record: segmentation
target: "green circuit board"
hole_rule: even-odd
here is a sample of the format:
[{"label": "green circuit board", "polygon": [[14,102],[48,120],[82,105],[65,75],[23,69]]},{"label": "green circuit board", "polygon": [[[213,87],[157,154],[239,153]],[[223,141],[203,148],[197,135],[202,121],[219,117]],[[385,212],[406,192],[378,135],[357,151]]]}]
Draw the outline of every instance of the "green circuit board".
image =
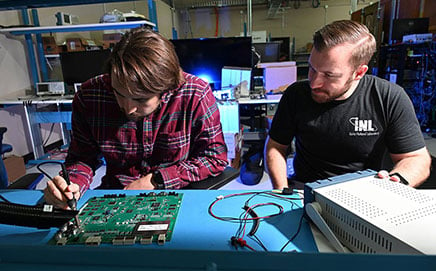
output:
[{"label": "green circuit board", "polygon": [[78,228],[73,220],[62,226],[48,244],[63,245],[81,244],[97,246],[101,244],[126,245],[132,245],[136,243],[143,244],[149,244],[154,243],[163,244],[171,239],[173,231],[182,199],[183,194],[172,192],[162,192],[158,193],[150,192],[132,196],[127,196],[123,194],[115,195],[106,195],[102,197],[94,197],[88,200],[86,204],[80,209],[79,216],[80,225]]}]

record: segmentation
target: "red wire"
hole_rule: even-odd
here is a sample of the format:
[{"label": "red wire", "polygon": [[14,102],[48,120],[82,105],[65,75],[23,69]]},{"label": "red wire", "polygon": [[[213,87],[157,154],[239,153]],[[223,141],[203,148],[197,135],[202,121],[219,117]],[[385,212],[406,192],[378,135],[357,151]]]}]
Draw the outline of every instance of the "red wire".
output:
[{"label": "red wire", "polygon": [[237,240],[240,246],[242,247],[246,247],[253,251],[255,251],[255,249],[251,247],[251,246],[247,244],[246,240],[242,239],[243,238],[238,238]]},{"label": "red wire", "polygon": [[[240,219],[238,218],[232,218],[228,219],[221,217],[215,215],[212,211],[214,205],[221,200],[236,196],[251,195],[256,193],[254,192],[245,192],[243,193],[231,194],[217,198],[214,202],[213,201],[209,207],[209,214],[216,219],[225,221],[234,220],[240,221]],[[280,212],[272,215],[270,215],[261,217],[247,218],[246,219],[246,220],[250,220],[261,219],[270,218],[279,215],[283,213],[284,209],[281,205],[274,203],[267,203],[262,205],[273,205],[279,208]],[[290,200],[295,198],[289,198],[278,195],[271,193],[265,193],[265,194],[276,197],[282,199]]]},{"label": "red wire", "polygon": [[[247,242],[243,239],[245,236],[247,221],[268,218],[273,217],[284,213],[284,209],[281,205],[272,202],[255,204],[247,208],[243,217],[236,218],[228,217],[219,217],[214,214],[212,210],[214,205],[219,201],[232,197],[236,196],[251,195],[255,195],[258,193],[252,192],[246,192],[242,193],[232,194],[218,197],[215,201],[210,204],[209,209],[209,214],[216,219],[227,221],[238,220],[240,223],[245,222],[243,227],[242,236],[236,239],[236,242],[242,247],[246,247],[252,251],[256,251],[254,248],[247,244]],[[254,209],[258,207],[267,206],[269,205],[276,206],[279,210],[279,212],[275,214],[270,215],[261,217],[254,217],[248,218],[249,211]],[[273,196],[278,198],[288,200],[292,200],[296,198],[291,198],[285,197],[271,193],[265,193],[266,195]]]}]

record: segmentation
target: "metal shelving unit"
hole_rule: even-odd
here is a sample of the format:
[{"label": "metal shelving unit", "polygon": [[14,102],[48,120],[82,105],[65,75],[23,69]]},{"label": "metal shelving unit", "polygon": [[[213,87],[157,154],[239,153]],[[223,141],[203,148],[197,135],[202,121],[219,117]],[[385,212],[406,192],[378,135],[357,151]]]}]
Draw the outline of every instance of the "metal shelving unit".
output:
[{"label": "metal shelving unit", "polygon": [[[73,32],[83,32],[107,30],[128,29],[146,25],[150,26],[152,28],[156,26],[156,24],[146,21],[134,21],[132,22],[122,22],[98,24],[67,25],[59,26],[44,26],[28,27],[10,28],[0,29],[0,33],[8,33],[12,35],[23,35],[26,37],[28,53],[29,53],[29,63],[31,68],[32,80],[35,87],[37,82],[39,82],[39,73],[36,56],[38,56],[39,65],[42,75],[42,81],[47,80],[47,73],[41,37],[40,35],[46,33]],[[36,46],[34,50],[32,35],[36,35]]]},{"label": "metal shelving unit", "polygon": [[109,30],[126,29],[138,27],[144,25],[148,25],[151,27],[155,27],[155,24],[145,20],[143,21],[117,22],[113,23],[84,24],[78,25],[47,26],[33,27],[24,27],[10,28],[0,29],[0,32],[7,32],[13,35],[38,34],[48,33],[71,32],[81,32],[96,31]]},{"label": "metal shelving unit", "polygon": [[[82,32],[108,30],[123,29],[129,29],[145,25],[149,26],[156,29],[157,24],[147,21],[120,22],[114,23],[73,25],[55,26],[39,26],[39,22],[37,10],[33,8],[40,7],[86,4],[110,2],[123,2],[122,0],[114,1],[91,1],[86,2],[80,1],[0,1],[0,10],[13,9],[21,9],[22,18],[25,25],[30,25],[28,10],[30,7],[34,25],[30,27],[10,28],[0,29],[0,33],[6,33],[17,36],[21,34],[25,36],[31,71],[32,81],[36,92],[36,84],[41,80],[39,75],[41,71],[43,82],[47,77],[46,59],[43,50],[41,34],[47,33],[66,32]],[[69,131],[67,128],[70,122],[69,118],[64,116],[71,113],[65,112],[65,105],[71,104],[71,100],[67,101],[55,101],[45,100],[38,103],[34,101],[30,102],[23,102],[26,116],[26,120],[30,136],[34,156],[36,160],[43,159],[46,155],[44,149],[40,127],[40,123],[61,123],[61,127],[63,143],[68,145],[69,141]],[[39,112],[37,105],[48,107],[48,105],[55,105],[55,109],[48,112]],[[155,14],[155,1],[149,0],[149,12]],[[156,21],[156,16],[149,15]],[[35,45],[33,37],[35,37]]]}]

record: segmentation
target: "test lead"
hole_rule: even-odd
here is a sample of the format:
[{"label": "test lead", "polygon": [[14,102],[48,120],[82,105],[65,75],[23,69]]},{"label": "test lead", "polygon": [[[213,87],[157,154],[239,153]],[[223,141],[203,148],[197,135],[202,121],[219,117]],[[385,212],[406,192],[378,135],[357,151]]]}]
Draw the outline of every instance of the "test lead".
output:
[{"label": "test lead", "polygon": [[[74,196],[74,193],[72,196],[72,199],[67,199],[67,204],[71,209],[72,210],[77,210],[77,201]],[[63,163],[61,164],[62,170],[62,174],[68,186],[72,183],[71,182],[69,178],[69,175],[64,164]],[[74,218],[76,226],[79,227],[80,225],[80,221],[78,217],[78,215],[77,214]]]}]

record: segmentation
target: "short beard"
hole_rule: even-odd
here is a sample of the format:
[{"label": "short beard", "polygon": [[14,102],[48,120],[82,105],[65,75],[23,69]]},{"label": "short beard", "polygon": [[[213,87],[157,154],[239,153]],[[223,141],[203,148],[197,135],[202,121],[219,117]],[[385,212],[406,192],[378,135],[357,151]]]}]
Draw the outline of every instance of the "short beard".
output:
[{"label": "short beard", "polygon": [[351,87],[354,80],[350,78],[344,85],[344,89],[343,91],[339,93],[334,96],[328,97],[324,100],[318,101],[320,100],[315,99],[313,94],[311,94],[313,100],[317,103],[328,103],[334,101],[343,96],[349,91]]}]

